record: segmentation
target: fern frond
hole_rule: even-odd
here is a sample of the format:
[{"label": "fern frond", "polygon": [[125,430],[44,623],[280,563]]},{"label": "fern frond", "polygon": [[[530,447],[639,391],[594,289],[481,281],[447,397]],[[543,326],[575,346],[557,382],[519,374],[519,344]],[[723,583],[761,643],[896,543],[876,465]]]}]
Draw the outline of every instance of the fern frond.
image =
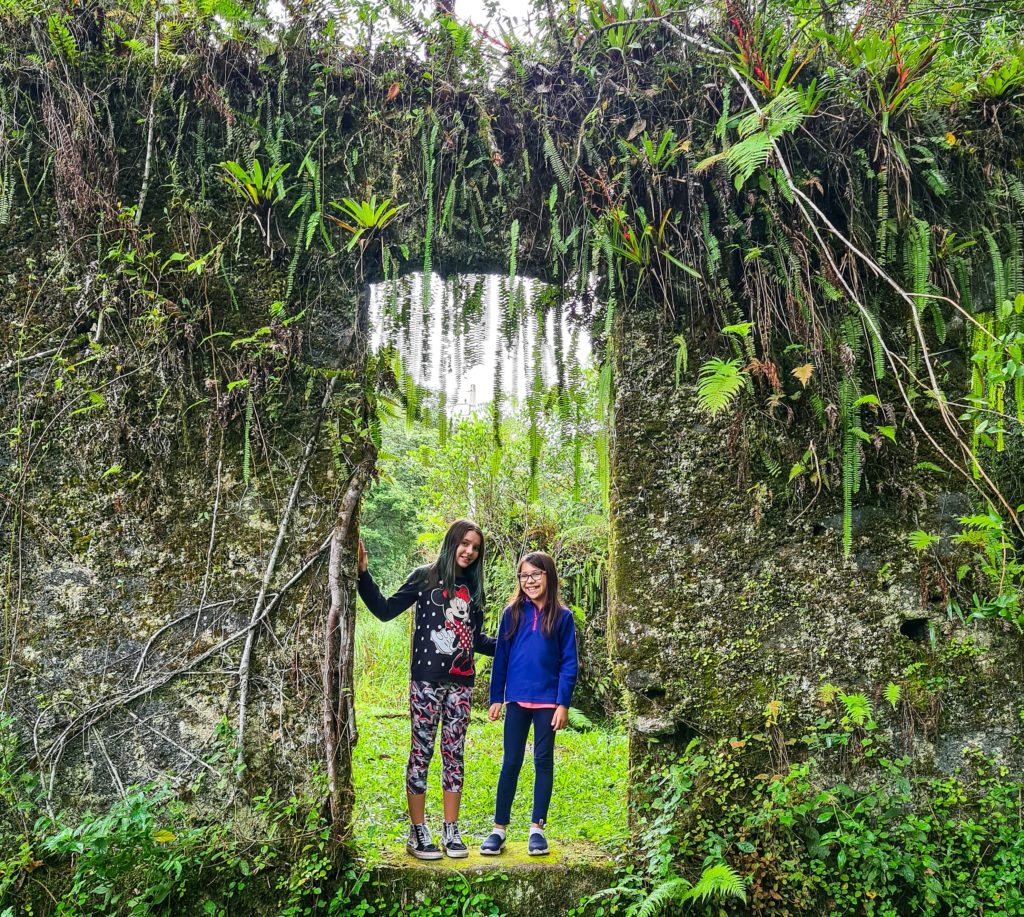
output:
[{"label": "fern frond", "polygon": [[677,351],[675,363],[675,386],[679,386],[682,374],[688,370],[688,352],[687,343],[684,335],[680,334],[674,337],[673,341],[677,346]]},{"label": "fern frond", "polygon": [[734,898],[746,902],[746,892],[744,880],[733,868],[726,864],[716,864],[704,869],[699,880],[686,895],[686,899],[706,902],[712,898],[719,899]]},{"label": "fern frond", "polygon": [[567,192],[570,190],[571,182],[569,174],[561,157],[550,132],[545,125],[543,129],[544,145],[544,151],[553,172],[561,185]]},{"label": "fern frond", "polygon": [[748,137],[762,129],[773,138],[777,138],[795,129],[800,123],[804,115],[799,94],[790,88],[786,88],[781,92],[758,112],[752,112],[740,120],[737,128],[740,138]]},{"label": "fern frond", "polygon": [[251,460],[251,429],[254,413],[254,404],[251,391],[247,392],[244,432],[243,461],[242,470],[244,483],[248,484],[250,480]]},{"label": "fern frond", "polygon": [[642,903],[636,913],[636,917],[651,917],[662,912],[668,904],[682,900],[684,895],[692,889],[692,884],[684,878],[678,876],[674,876],[657,885]]},{"label": "fern frond", "polygon": [[748,373],[741,369],[741,359],[722,360],[718,358],[713,358],[702,365],[699,374],[697,394],[701,406],[714,417],[728,408],[745,383]]},{"label": "fern frond", "polygon": [[884,264],[888,261],[887,242],[887,234],[889,219],[888,173],[886,169],[882,169],[878,174],[878,184],[879,182],[877,209],[877,225],[876,254],[880,263]]},{"label": "fern frond", "polygon": [[709,276],[716,277],[721,262],[721,249],[717,238],[712,231],[710,225],[710,215],[707,203],[701,209],[701,226],[704,243],[707,250],[707,267]]},{"label": "fern frond", "polygon": [[996,311],[1006,298],[1006,280],[1003,259],[994,235],[987,228],[984,233],[989,250],[992,265],[994,288],[994,304]]}]

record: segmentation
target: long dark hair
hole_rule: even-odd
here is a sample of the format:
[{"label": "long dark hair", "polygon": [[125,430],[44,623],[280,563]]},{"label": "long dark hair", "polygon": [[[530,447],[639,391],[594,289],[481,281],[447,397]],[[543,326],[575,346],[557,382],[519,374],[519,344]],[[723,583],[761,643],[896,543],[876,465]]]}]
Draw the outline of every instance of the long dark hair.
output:
[{"label": "long dark hair", "polygon": [[525,562],[545,572],[546,589],[544,603],[541,612],[541,626],[544,636],[551,637],[563,606],[559,590],[559,578],[553,558],[544,551],[534,551],[523,556],[518,563],[516,571],[517,576],[515,590],[510,601],[511,624],[507,632],[507,639],[511,639],[517,630],[522,617],[525,603],[529,598],[523,590],[521,581],[517,578]]},{"label": "long dark hair", "polygon": [[[421,580],[434,588],[440,583],[444,583],[446,587],[461,579],[467,584],[472,597],[478,608],[484,609],[484,539],[482,530],[477,524],[469,520],[462,519],[455,522],[449,527],[444,537],[437,561],[420,569]],[[455,552],[468,532],[475,532],[480,538],[481,543],[479,553],[475,561],[465,570],[458,567]]]}]

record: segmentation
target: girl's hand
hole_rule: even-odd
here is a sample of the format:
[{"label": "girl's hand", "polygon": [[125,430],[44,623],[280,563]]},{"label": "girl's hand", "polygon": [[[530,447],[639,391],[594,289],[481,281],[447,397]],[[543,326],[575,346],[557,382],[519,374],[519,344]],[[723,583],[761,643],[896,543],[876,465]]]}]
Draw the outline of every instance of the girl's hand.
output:
[{"label": "girl's hand", "polygon": [[368,556],[362,539],[360,539],[358,549],[358,567],[361,572],[367,571],[368,567]]},{"label": "girl's hand", "polygon": [[555,710],[552,721],[552,727],[556,732],[566,727],[568,723],[568,710],[566,706],[562,705],[558,705]]},{"label": "girl's hand", "polygon": [[503,705],[500,703],[495,703],[490,705],[488,712],[488,718],[492,721],[496,721],[501,718]]}]

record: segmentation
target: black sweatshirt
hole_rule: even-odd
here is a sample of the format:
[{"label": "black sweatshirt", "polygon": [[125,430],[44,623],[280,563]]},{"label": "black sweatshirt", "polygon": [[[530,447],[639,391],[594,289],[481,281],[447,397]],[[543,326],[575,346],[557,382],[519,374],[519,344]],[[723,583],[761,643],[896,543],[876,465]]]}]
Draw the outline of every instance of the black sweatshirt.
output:
[{"label": "black sweatshirt", "polygon": [[416,570],[392,597],[386,599],[368,571],[360,571],[358,579],[358,592],[370,612],[381,621],[391,621],[415,603],[415,625],[411,656],[411,679],[433,683],[446,682],[472,686],[475,674],[473,651],[492,656],[495,652],[495,639],[483,634],[483,612],[473,600],[468,585],[458,580],[447,588],[443,582],[431,589],[421,570]]}]

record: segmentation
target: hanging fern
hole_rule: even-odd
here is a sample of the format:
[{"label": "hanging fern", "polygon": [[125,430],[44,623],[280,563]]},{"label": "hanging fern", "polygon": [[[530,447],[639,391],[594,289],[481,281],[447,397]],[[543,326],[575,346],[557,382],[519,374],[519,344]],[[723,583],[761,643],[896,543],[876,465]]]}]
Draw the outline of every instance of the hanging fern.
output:
[{"label": "hanging fern", "polygon": [[[913,219],[908,227],[905,244],[905,256],[906,270],[912,292],[919,295],[927,292],[930,263],[930,226],[922,219]],[[917,299],[918,312],[923,311],[924,303],[923,299]]]},{"label": "hanging fern", "polygon": [[888,260],[887,238],[889,219],[888,172],[885,168],[878,172],[878,195],[876,224],[877,228],[876,255],[879,262],[884,265]]},{"label": "hanging fern", "polygon": [[697,393],[700,406],[713,417],[728,409],[748,378],[750,374],[741,368],[741,360],[737,358],[726,360],[714,358],[702,364],[699,373]]},{"label": "hanging fern", "polygon": [[852,515],[853,497],[859,491],[861,454],[858,432],[861,432],[858,401],[860,393],[855,378],[851,375],[846,375],[839,383],[839,409],[842,433],[841,469],[843,497],[843,546],[845,555],[849,556],[852,549]]},{"label": "hanging fern", "polygon": [[512,280],[518,272],[517,252],[518,246],[518,238],[520,226],[518,219],[514,219],[510,227],[509,250],[509,279]]},{"label": "hanging fern", "polygon": [[247,393],[247,397],[245,413],[244,432],[242,473],[244,483],[248,484],[250,482],[251,460],[251,431],[254,414],[254,404],[251,389]]},{"label": "hanging fern", "polygon": [[876,302],[870,301],[867,306],[867,310],[870,321],[866,322],[867,332],[866,336],[871,356],[875,380],[885,379],[886,369],[885,347],[881,334],[881,327],[879,314]]},{"label": "hanging fern", "polygon": [[613,362],[611,354],[607,353],[599,372],[597,396],[600,425],[595,440],[597,456],[597,478],[605,509],[609,506],[610,485],[609,431],[611,427],[613,411]]},{"label": "hanging fern", "polygon": [[992,268],[994,288],[994,305],[997,310],[1007,297],[1006,277],[1004,267],[1004,262],[997,242],[994,235],[986,228],[984,234],[989,250]]},{"label": "hanging fern", "polygon": [[1024,255],[1021,244],[1022,232],[1022,223],[1015,221],[1010,221],[1006,224],[1010,242],[1009,253],[1005,262],[1005,275],[1007,298],[1012,299],[1018,293],[1024,291]]},{"label": "hanging fern", "polygon": [[571,188],[571,182],[569,174],[555,144],[554,140],[546,125],[543,127],[544,153],[553,172],[565,191],[569,192]]},{"label": "hanging fern", "polygon": [[0,157],[0,227],[9,223],[13,200],[14,186],[11,170],[12,157],[8,154]]},{"label": "hanging fern", "polygon": [[963,257],[957,257],[954,262],[954,268],[956,276],[956,285],[960,300],[961,305],[968,313],[974,313],[974,306],[971,285],[971,279],[969,271],[969,263],[967,259]]},{"label": "hanging fern", "polygon": [[701,215],[701,222],[702,236],[707,253],[706,260],[708,275],[713,278],[717,276],[721,262],[721,251],[719,243],[710,226],[710,214],[707,202],[702,206]]}]

